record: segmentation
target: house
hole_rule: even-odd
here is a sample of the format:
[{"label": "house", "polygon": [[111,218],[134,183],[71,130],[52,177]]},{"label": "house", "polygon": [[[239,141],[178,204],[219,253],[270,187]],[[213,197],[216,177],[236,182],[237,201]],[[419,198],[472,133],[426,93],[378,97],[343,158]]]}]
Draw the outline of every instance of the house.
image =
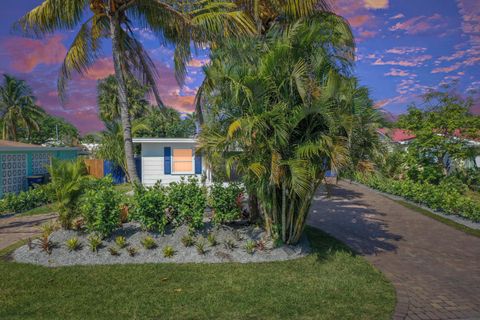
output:
[{"label": "house", "polygon": [[379,128],[377,131],[379,134],[382,141],[387,141],[395,144],[402,145],[406,145],[414,139],[415,139],[415,135],[411,132],[408,130],[401,129],[397,128]]},{"label": "house", "polygon": [[7,193],[17,193],[28,188],[27,177],[36,176],[37,179],[41,179],[47,172],[47,167],[50,163],[51,157],[62,159],[75,159],[78,154],[78,148],[68,147],[48,147],[37,145],[4,140],[0,140],[0,198]]},{"label": "house", "polygon": [[133,143],[141,145],[141,180],[144,185],[149,186],[153,186],[157,181],[161,181],[162,185],[180,181],[182,177],[197,177],[200,182],[204,177],[208,185],[211,181],[211,173],[207,168],[203,156],[196,153],[197,147],[197,140],[193,138],[134,138]]}]

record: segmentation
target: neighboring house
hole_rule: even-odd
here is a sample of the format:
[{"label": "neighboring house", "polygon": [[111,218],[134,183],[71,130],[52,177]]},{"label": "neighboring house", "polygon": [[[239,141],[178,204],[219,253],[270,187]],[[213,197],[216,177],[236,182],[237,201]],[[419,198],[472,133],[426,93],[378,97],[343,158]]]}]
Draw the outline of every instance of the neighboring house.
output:
[{"label": "neighboring house", "polygon": [[[389,150],[392,151],[395,149],[395,146],[400,146],[404,150],[408,149],[408,144],[416,138],[416,137],[411,131],[397,128],[380,128],[376,131],[379,133],[381,141],[385,142],[389,146]],[[443,160],[447,167],[449,171],[453,170],[460,167],[467,168],[480,168],[480,155],[477,156],[471,159],[463,160],[456,160],[447,155]],[[455,131],[455,139],[462,139],[472,146],[480,147],[480,142],[476,139],[466,137],[461,134],[460,130]]]},{"label": "neighboring house", "polygon": [[153,186],[157,181],[161,181],[162,185],[180,181],[182,177],[188,177],[195,176],[201,181],[203,176],[206,180],[207,185],[211,182],[211,175],[206,166],[202,155],[196,154],[197,144],[197,140],[192,138],[134,138],[133,142],[137,144],[141,144],[141,179],[143,184],[147,186]]},{"label": "neighboring house", "polygon": [[4,140],[0,140],[0,197],[7,193],[17,193],[27,188],[27,177],[32,176],[42,176],[47,174],[47,167],[50,163],[50,159],[53,157],[61,159],[76,159],[78,152],[78,148],[62,147],[46,147],[38,145],[10,141]]}]

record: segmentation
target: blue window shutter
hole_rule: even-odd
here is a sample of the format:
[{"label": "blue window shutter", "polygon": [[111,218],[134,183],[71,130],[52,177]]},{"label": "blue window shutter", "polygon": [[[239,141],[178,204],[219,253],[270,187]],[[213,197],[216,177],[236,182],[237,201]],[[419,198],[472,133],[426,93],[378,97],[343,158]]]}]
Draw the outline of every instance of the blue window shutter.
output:
[{"label": "blue window shutter", "polygon": [[171,174],[171,147],[164,147],[164,174]]},{"label": "blue window shutter", "polygon": [[202,157],[199,153],[198,156],[196,153],[195,158],[195,174],[202,174]]}]

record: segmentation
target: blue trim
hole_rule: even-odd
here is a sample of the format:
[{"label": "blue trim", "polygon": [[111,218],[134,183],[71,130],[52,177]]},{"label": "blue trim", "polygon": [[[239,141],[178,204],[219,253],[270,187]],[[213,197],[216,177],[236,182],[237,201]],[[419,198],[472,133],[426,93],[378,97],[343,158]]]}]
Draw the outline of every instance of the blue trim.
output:
[{"label": "blue trim", "polygon": [[171,147],[164,147],[164,174],[166,174],[170,175],[171,173]]},{"label": "blue trim", "polygon": [[202,156],[200,155],[195,155],[195,174],[202,174]]}]

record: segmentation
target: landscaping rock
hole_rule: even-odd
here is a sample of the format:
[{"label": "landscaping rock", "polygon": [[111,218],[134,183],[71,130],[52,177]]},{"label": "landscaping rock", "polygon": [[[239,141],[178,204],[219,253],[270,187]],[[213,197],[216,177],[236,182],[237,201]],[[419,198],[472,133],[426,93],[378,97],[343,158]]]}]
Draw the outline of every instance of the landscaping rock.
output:
[{"label": "landscaping rock", "polygon": [[[245,246],[248,240],[258,241],[265,237],[265,232],[260,228],[247,225],[223,226],[215,227],[208,223],[204,229],[194,235],[195,241],[203,240],[206,244],[206,253],[202,255],[198,253],[195,246],[185,247],[180,240],[189,233],[187,226],[182,226],[175,230],[170,228],[162,235],[158,233],[142,231],[139,225],[135,223],[127,223],[117,230],[109,238],[104,239],[102,247],[96,252],[92,252],[88,245],[88,234],[80,231],[66,230],[60,230],[53,233],[50,237],[55,246],[50,255],[40,249],[39,240],[34,240],[32,250],[25,245],[14,251],[13,256],[15,261],[55,267],[59,266],[80,265],[115,264],[140,263],[212,263],[235,262],[240,263],[263,262],[295,259],[307,255],[310,251],[309,243],[305,237],[297,246],[281,246],[276,248],[262,250],[256,249],[253,254],[247,253]],[[65,244],[66,240],[76,236],[83,246],[77,251],[69,251]],[[154,237],[157,247],[153,249],[146,249],[142,246],[141,240],[148,236]],[[128,242],[126,248],[119,248],[115,243],[116,236],[124,236]],[[176,253],[170,258],[164,257],[163,250],[167,246],[172,246]],[[209,233],[215,234],[218,244],[212,247],[206,240]],[[131,257],[126,249],[130,247],[134,247],[137,252]],[[112,255],[108,249],[112,247],[118,250],[119,255]],[[227,248],[226,242],[233,243],[233,248]]]}]

